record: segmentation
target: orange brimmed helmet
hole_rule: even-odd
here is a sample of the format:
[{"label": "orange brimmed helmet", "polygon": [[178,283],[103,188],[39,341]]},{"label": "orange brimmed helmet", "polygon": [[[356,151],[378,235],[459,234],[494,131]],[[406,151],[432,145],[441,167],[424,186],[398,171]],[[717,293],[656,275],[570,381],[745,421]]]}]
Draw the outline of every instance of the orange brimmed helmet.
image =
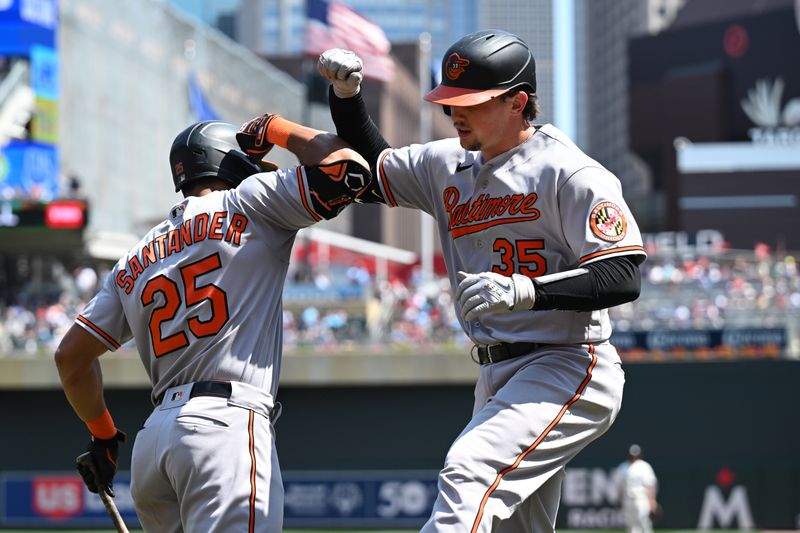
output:
[{"label": "orange brimmed helmet", "polygon": [[449,106],[471,106],[479,104],[514,89],[520,90],[526,87],[528,92],[536,92],[535,62],[532,53],[526,43],[516,35],[500,30],[483,30],[466,35],[450,47],[444,55],[442,63],[442,82],[425,96],[425,100],[445,106],[445,112],[449,114]]}]

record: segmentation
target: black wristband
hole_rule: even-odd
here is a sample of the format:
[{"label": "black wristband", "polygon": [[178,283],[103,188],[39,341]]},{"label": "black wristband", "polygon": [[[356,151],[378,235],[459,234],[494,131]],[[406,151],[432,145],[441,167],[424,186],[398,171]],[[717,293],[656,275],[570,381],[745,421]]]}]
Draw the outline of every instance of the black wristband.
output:
[{"label": "black wristband", "polygon": [[350,98],[340,98],[335,95],[331,86],[329,90],[329,104],[331,115],[337,130],[337,135],[347,142],[368,161],[374,175],[378,157],[383,150],[390,147],[369,115],[364,101],[361,92]]}]

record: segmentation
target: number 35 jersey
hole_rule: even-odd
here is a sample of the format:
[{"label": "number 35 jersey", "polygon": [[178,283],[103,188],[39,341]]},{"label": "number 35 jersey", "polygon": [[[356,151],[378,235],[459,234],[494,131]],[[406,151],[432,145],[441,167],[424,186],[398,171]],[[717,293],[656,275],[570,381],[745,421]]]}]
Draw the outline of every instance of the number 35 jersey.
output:
[{"label": "number 35 jersey", "polygon": [[188,197],[171,209],[168,218],[150,230],[144,238],[117,262],[98,293],[77,318],[77,323],[114,351],[134,336],[138,351],[152,382],[154,399],[171,386],[202,380],[234,380],[260,387],[275,395],[279,373],[282,344],[282,291],[296,231],[321,219],[310,194],[305,167],[253,175],[235,189],[214,192],[202,197]]},{"label": "number 35 jersey", "polygon": [[[482,161],[480,152],[465,151],[455,138],[383,152],[378,161],[378,182],[387,205],[420,208],[436,219],[444,257],[453,289],[458,286],[456,272],[476,273],[490,271],[509,276],[516,273],[534,277],[570,270],[604,258],[632,254],[644,254],[640,232],[623,197],[619,180],[601,165],[586,155],[559,130],[549,124],[537,128],[530,138],[515,148],[486,162]],[[607,310],[588,312],[554,310],[540,311],[521,310],[505,314],[491,314],[461,325],[476,344],[492,344],[500,342],[579,343],[604,341],[611,336],[611,328]]]}]

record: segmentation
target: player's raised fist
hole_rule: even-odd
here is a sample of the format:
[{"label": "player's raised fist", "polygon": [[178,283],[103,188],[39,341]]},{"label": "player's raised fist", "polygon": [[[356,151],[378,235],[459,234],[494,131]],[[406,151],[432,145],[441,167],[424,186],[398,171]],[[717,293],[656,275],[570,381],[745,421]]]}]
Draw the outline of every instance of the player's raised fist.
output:
[{"label": "player's raised fist", "polygon": [[266,113],[266,114],[256,117],[243,124],[236,135],[236,139],[239,145],[246,154],[252,158],[258,160],[262,159],[275,145],[267,141],[267,131],[270,121],[279,116],[274,114]]},{"label": "player's raised fist", "polygon": [[319,57],[317,65],[318,70],[321,75],[332,82],[334,94],[340,98],[349,98],[358,94],[360,90],[360,85],[363,78],[363,62],[353,51],[339,48],[325,50]]}]

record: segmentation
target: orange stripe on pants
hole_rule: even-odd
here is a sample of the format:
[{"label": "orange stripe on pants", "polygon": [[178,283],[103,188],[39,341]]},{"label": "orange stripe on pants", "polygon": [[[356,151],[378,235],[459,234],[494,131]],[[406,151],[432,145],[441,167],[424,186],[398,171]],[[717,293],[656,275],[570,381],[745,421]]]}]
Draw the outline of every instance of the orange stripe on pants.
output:
[{"label": "orange stripe on pants", "polygon": [[254,411],[250,409],[249,414],[248,430],[249,436],[249,450],[251,458],[251,463],[250,482],[251,486],[250,501],[250,509],[249,532],[252,533],[255,531],[255,513],[256,491],[256,461],[255,450],[254,427]]},{"label": "orange stripe on pants", "polygon": [[592,371],[597,362],[597,358],[594,352],[594,345],[589,345],[589,354],[592,358],[587,370],[586,376],[571,399],[563,405],[556,417],[545,429],[539,437],[524,451],[519,455],[512,465],[499,472],[495,480],[487,490],[483,497],[479,506],[476,518],[471,529],[471,533],[476,533],[483,517],[485,507],[491,495],[495,491],[503,477],[508,473],[516,469],[525,457],[534,451],[561,419],[567,410],[579,399],[592,377]]}]

